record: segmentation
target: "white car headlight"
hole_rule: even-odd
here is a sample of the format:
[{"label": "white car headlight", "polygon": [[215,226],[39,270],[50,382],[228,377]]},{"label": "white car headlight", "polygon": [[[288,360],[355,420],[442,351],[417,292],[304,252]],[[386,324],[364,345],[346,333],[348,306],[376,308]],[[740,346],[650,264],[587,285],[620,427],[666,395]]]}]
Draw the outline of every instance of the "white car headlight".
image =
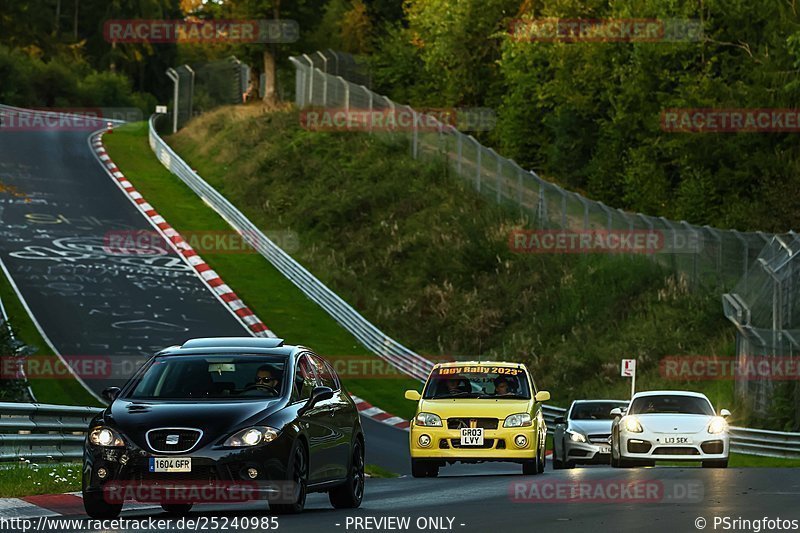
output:
[{"label": "white car headlight", "polygon": [[633,433],[642,433],[643,429],[639,421],[636,417],[630,416],[626,416],[623,420],[624,427],[626,431]]},{"label": "white car headlight", "polygon": [[92,430],[89,435],[89,442],[94,445],[108,447],[120,447],[125,446],[125,444],[119,433],[110,428],[101,426],[102,427],[97,427]]},{"label": "white car headlight", "polygon": [[229,447],[240,447],[255,446],[261,444],[270,442],[274,440],[278,437],[278,430],[269,427],[259,426],[247,428],[236,433],[230,437],[225,441],[224,446]]},{"label": "white car headlight", "polygon": [[586,437],[582,434],[574,431],[568,430],[567,433],[568,433],[571,440],[575,442],[585,442],[587,441]]},{"label": "white car headlight", "polygon": [[417,416],[415,421],[417,425],[427,427],[442,427],[442,420],[438,415],[431,413],[424,412],[420,412]]},{"label": "white car headlight", "polygon": [[711,421],[708,426],[708,433],[713,434],[719,434],[727,431],[728,426],[727,422],[724,418],[720,417],[714,417]]},{"label": "white car headlight", "polygon": [[519,414],[514,414],[507,417],[504,422],[503,427],[509,428],[510,427],[527,427],[532,426],[532,419],[530,413],[517,413]]}]

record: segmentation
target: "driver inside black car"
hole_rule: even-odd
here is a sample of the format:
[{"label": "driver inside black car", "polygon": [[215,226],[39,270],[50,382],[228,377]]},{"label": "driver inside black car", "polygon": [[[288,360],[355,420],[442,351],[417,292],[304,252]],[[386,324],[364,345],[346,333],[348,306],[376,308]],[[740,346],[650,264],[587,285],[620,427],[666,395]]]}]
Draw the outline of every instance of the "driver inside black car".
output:
[{"label": "driver inside black car", "polygon": [[280,387],[279,379],[275,376],[275,372],[273,368],[267,364],[258,368],[256,375],[254,387],[274,389],[277,393]]}]

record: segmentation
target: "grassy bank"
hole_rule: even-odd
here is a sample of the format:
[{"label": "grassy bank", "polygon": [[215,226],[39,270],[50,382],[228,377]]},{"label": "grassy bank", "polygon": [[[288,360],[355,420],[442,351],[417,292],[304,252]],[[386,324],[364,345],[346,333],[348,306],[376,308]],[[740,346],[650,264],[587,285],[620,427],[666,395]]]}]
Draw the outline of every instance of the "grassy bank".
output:
[{"label": "grassy bank", "polygon": [[685,388],[705,391],[718,406],[733,406],[731,382],[677,382],[662,378],[657,367],[662,356],[683,354],[730,355],[733,349],[733,328],[723,319],[718,294],[691,288],[646,258],[603,256],[563,256],[513,253],[507,245],[510,230],[531,226],[527,218],[485,200],[451,174],[444,163],[413,161],[404,142],[358,133],[318,133],[301,129],[296,111],[265,112],[257,107],[222,108],[199,118],[169,140],[177,152],[261,228],[296,231],[301,249],[292,255],[384,331],[421,353],[432,355],[467,355],[523,361],[532,369],[540,387],[550,389],[556,406],[581,397],[627,397],[630,383],[619,377],[620,358],[635,357],[639,362],[638,389]]},{"label": "grassy bank", "polygon": [[[351,356],[357,360],[368,360],[376,359],[326,313],[303,294],[260,255],[251,251],[243,253],[231,253],[223,250],[219,253],[201,252],[203,258],[271,329],[290,343],[304,344],[324,355],[337,356]],[[179,232],[198,231],[230,231],[230,227],[186,186],[171,174],[157,161],[148,145],[146,125],[142,123],[121,128],[104,138],[108,153],[126,176],[156,210]],[[342,375],[347,387],[351,392],[388,411],[406,418],[413,416],[414,404],[403,399],[401,391],[418,386],[412,379],[394,379],[379,375],[373,377],[359,373],[355,376]],[[264,230],[272,230],[275,226],[265,225]]]},{"label": "grassy bank", "polygon": [[41,494],[52,494],[81,491],[81,463],[41,464],[21,461],[17,463],[0,466],[0,498],[20,497]]}]

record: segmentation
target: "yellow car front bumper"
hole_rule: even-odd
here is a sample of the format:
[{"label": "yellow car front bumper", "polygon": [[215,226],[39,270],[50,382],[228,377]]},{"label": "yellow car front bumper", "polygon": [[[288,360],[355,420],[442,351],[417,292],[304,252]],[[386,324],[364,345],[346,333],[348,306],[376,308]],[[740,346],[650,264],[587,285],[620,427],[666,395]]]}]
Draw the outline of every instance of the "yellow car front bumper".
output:
[{"label": "yellow car front bumper", "polygon": [[[413,459],[438,459],[447,461],[474,460],[493,460],[502,461],[507,460],[514,461],[535,459],[538,445],[538,432],[535,426],[516,428],[499,428],[495,430],[484,430],[484,446],[460,446],[461,438],[460,430],[452,430],[440,427],[424,427],[412,425],[410,432],[410,454]],[[524,436],[527,442],[522,448],[516,444],[515,440],[518,435]],[[420,443],[420,438],[423,434],[430,437],[430,445],[424,447]]]}]

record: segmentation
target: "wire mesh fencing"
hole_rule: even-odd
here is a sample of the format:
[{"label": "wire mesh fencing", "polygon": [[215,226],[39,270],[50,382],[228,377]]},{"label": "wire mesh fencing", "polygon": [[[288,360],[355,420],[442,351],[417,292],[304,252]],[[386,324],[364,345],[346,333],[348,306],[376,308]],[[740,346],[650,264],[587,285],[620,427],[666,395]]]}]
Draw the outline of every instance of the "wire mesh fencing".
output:
[{"label": "wire mesh fencing", "polygon": [[443,117],[441,112],[416,111],[369,89],[369,77],[362,63],[347,54],[327,50],[290,58],[296,70],[295,103],[300,108],[322,108],[335,111],[332,127],[387,134],[408,140],[410,154],[415,158],[443,157],[454,173],[469,182],[476,190],[497,202],[521,210],[536,230],[558,230],[583,234],[608,232],[623,235],[652,234],[658,242],[648,255],[655,261],[686,276],[689,282],[714,287],[731,287],[743,276],[747,276],[749,266],[772,238],[771,234],[725,230],[615,209],[549,182],[482,144],[471,135],[460,131],[465,124],[473,130],[491,127],[491,113],[470,112],[468,117]]},{"label": "wire mesh fencing", "polygon": [[195,116],[219,106],[243,103],[251,84],[251,68],[233,56],[225,59],[193,65],[183,65],[168,69],[167,76],[173,81],[173,103],[171,111],[171,123],[173,133],[183,127]]}]

